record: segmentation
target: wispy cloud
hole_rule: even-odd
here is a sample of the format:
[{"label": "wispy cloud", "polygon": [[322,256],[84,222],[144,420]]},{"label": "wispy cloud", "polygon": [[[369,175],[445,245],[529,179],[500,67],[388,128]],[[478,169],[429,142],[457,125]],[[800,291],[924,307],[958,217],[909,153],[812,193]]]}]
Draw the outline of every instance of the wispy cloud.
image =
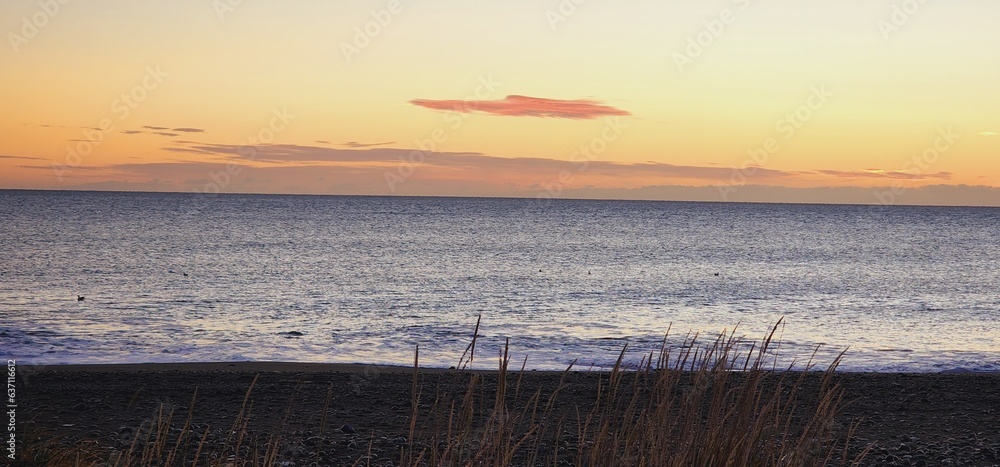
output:
[{"label": "wispy cloud", "polygon": [[20,156],[0,155],[0,159],[11,159],[32,160],[42,160],[44,159],[36,157]]},{"label": "wispy cloud", "polygon": [[66,126],[60,125],[44,124],[26,123],[22,123],[22,126],[31,126],[45,128],[67,128]]},{"label": "wispy cloud", "polygon": [[[107,173],[112,166],[89,166],[81,165],[73,168],[74,171],[80,171],[103,172]],[[52,165],[20,165],[17,167],[29,169],[52,171]],[[46,160],[39,158],[33,158],[39,160]],[[65,176],[69,177],[72,175],[67,175]]]},{"label": "wispy cloud", "polygon": [[577,100],[563,100],[513,95],[509,95],[503,99],[490,101],[440,100],[422,99],[414,99],[409,103],[423,107],[438,110],[444,110],[465,113],[478,112],[503,116],[519,116],[576,119],[591,119],[603,116],[625,116],[631,114],[627,111],[603,104],[597,101],[585,99]]},{"label": "wispy cloud", "polygon": [[[288,144],[261,145],[255,147],[251,154],[245,146],[228,144],[195,143],[182,147],[169,147],[163,149],[178,152],[195,152],[220,155],[239,160],[249,160],[268,163],[362,163],[394,163],[407,156],[413,151],[409,149],[387,148],[350,149]],[[464,156],[481,155],[477,153],[451,153],[440,152],[429,154],[434,159]]]},{"label": "wispy cloud", "polygon": [[161,136],[173,137],[178,136],[179,133],[205,133],[204,129],[185,127],[175,128],[171,128],[156,126],[142,126],[143,129],[149,130],[149,131],[129,129],[131,130],[122,130],[121,133],[130,135],[137,134],[151,134]]},{"label": "wispy cloud", "polygon": [[384,146],[397,143],[394,141],[383,142],[377,143],[362,143],[354,141],[349,141],[341,145],[349,148],[366,148],[371,147]]},{"label": "wispy cloud", "polygon": [[985,136],[987,137],[992,136],[996,136],[1000,135],[1000,133],[995,132],[991,131],[986,131],[982,132],[976,133],[977,136]]},{"label": "wispy cloud", "polygon": [[181,147],[167,147],[162,149],[166,151],[182,153],[207,154],[212,154],[214,153],[195,148]]},{"label": "wispy cloud", "polygon": [[[361,166],[375,168],[381,173],[388,167],[411,156],[413,149],[393,148],[343,149],[289,144],[257,146],[250,157],[244,146],[225,144],[210,144],[196,143],[180,147],[163,148],[169,151],[221,155],[237,161],[279,164],[286,167],[301,165],[340,167],[349,166],[358,171]],[[482,177],[486,180],[489,174],[505,174],[499,178],[509,177],[543,182],[555,177],[562,171],[581,172],[581,163],[559,159],[532,157],[501,157],[472,152],[435,152],[426,154],[423,164],[429,168],[454,174],[460,172],[468,174],[471,179],[478,180]],[[729,179],[733,169],[729,167],[676,165],[654,162],[620,162],[595,160],[587,162],[584,175],[596,178],[613,179],[681,179],[717,182]],[[798,172],[759,168],[754,175],[762,180],[792,177],[802,174]]]},{"label": "wispy cloud", "polygon": [[[870,205],[879,203],[872,193],[879,189],[891,189],[891,187],[858,187],[854,186],[838,187],[791,187],[767,185],[746,185],[732,195],[730,202],[745,202],[830,204],[830,203]],[[897,204],[906,205],[971,206],[1000,206],[1000,188],[987,186],[951,185],[929,185],[908,189],[904,196],[897,197]],[[569,198],[665,200],[684,201],[720,201],[715,187],[704,186],[657,185],[638,188],[589,188],[568,189],[563,196]]]},{"label": "wispy cloud", "polygon": [[[363,147],[357,148],[288,144],[256,145],[251,152],[242,145],[175,140],[162,150],[177,155],[178,160],[153,162],[140,160],[105,166],[88,166],[77,179],[87,181],[116,180],[133,184],[157,180],[181,191],[205,188],[218,178],[218,173],[233,173],[233,167],[239,167],[239,176],[233,176],[225,189],[232,192],[275,192],[329,194],[390,194],[385,181],[386,174],[396,170],[400,160],[409,160],[417,149],[389,147]],[[541,157],[503,157],[474,152],[421,152],[421,167],[394,194],[418,195],[537,196],[560,179],[564,197],[615,197],[653,199],[714,199],[708,193],[718,196],[716,185],[730,182],[734,168],[718,164],[684,165],[647,161],[569,160]],[[795,194],[795,190],[775,191],[782,185],[816,190],[807,193],[820,193],[821,186],[838,187],[852,185],[859,203],[864,201],[863,193],[871,195],[873,187],[909,182],[919,185],[929,182],[945,183],[953,177],[950,172],[916,173],[871,168],[857,171],[820,169],[796,170],[757,167],[753,177],[754,184],[776,186],[774,190],[761,188],[760,197],[747,197],[747,201],[771,199],[765,193]],[[855,199],[829,187],[831,199]],[[665,190],[641,189],[635,187],[690,187]],[[51,166],[36,163],[32,168],[51,171]]]},{"label": "wispy cloud", "polygon": [[[279,188],[285,193],[385,195],[387,191],[383,182],[384,167],[286,165],[265,167],[243,166],[238,177],[233,177],[225,191],[238,193],[273,192]],[[228,173],[233,164],[221,162],[187,162],[117,164],[101,168],[110,175],[100,177],[80,176],[81,184],[70,188],[124,190],[182,191],[204,190],[213,183],[212,174]],[[480,179],[450,177],[455,170],[437,171],[424,168],[404,185],[396,194],[447,196],[500,196],[535,198],[541,192],[539,183],[509,178],[510,172],[492,173]],[[842,186],[790,187],[764,183],[744,186],[730,200],[744,202],[781,202],[874,204],[878,200],[872,195],[878,187]],[[718,190],[713,184],[697,181],[693,183],[659,183],[643,185],[638,188],[604,187],[589,183],[581,183],[566,187],[563,198],[719,201]],[[930,185],[907,189],[906,195],[897,199],[899,204],[939,205],[999,206],[1000,188],[984,186],[944,185]],[[51,170],[50,166],[37,166],[41,170]],[[92,175],[97,168],[86,167]],[[512,160],[511,164],[527,161]],[[549,174],[539,174],[542,180]]]},{"label": "wispy cloud", "polygon": [[949,172],[919,173],[915,173],[899,171],[886,171],[879,169],[869,169],[862,171],[817,170],[817,172],[823,174],[841,178],[876,178],[902,180],[928,180],[930,179],[943,180],[951,179],[953,173]]}]

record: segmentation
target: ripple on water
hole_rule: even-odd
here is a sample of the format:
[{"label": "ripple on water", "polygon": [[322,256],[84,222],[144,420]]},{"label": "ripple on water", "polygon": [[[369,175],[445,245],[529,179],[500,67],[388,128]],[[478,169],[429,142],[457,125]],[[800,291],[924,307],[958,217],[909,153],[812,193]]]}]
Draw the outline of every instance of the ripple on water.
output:
[{"label": "ripple on water", "polygon": [[[624,343],[634,350],[625,357],[634,363],[659,345],[669,325],[678,342],[690,331],[708,340],[739,323],[738,334],[757,341],[783,316],[781,358],[805,362],[821,342],[817,360],[827,362],[850,347],[841,369],[868,371],[996,370],[1000,356],[1000,244],[1000,209],[943,208],[761,205],[701,203],[661,203],[561,200],[543,209],[515,200],[324,197],[219,196],[197,217],[178,211],[186,194],[4,192],[0,195],[0,238],[32,239],[26,243],[0,242],[0,308],[3,348],[36,363],[229,360],[236,359],[363,362],[409,364],[416,344],[426,365],[453,366],[468,343],[477,316],[484,315],[479,348],[485,365],[510,337],[513,350],[536,368],[561,369],[575,358],[598,367],[612,365]],[[292,329],[305,333],[295,340],[275,335]]]}]

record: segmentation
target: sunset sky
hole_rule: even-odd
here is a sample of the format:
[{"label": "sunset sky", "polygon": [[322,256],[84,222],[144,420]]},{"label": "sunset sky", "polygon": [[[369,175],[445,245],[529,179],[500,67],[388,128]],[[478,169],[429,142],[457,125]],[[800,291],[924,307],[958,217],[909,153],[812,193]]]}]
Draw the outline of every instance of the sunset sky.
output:
[{"label": "sunset sky", "polygon": [[6,0],[0,3],[0,103],[0,188],[339,194],[483,196],[984,205],[1000,205],[1000,27],[1000,3],[993,0],[923,1],[839,0],[609,1],[594,0],[420,1],[110,0]]}]

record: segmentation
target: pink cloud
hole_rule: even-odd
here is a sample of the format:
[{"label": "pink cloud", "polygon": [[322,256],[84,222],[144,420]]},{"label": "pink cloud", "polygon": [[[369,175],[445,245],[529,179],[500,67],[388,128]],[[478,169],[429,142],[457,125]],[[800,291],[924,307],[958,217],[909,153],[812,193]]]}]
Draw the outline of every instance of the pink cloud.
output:
[{"label": "pink cloud", "polygon": [[409,102],[418,106],[439,110],[446,110],[464,113],[479,112],[504,116],[522,116],[579,119],[591,119],[602,116],[620,116],[631,115],[628,111],[605,105],[597,101],[584,99],[578,100],[561,100],[514,95],[510,95],[501,100],[483,101],[414,99]]}]

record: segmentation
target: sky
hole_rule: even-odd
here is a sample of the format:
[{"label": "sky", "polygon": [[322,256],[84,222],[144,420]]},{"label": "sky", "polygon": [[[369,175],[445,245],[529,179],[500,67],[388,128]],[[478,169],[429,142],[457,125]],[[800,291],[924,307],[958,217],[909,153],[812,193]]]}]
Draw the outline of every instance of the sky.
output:
[{"label": "sky", "polygon": [[840,0],[732,0],[702,1],[518,0],[469,2],[424,0],[353,1],[177,0],[168,2],[112,0],[6,0],[0,3],[0,103],[0,188],[196,192],[535,197],[1000,206],[1000,27],[1000,3],[993,0]]}]

